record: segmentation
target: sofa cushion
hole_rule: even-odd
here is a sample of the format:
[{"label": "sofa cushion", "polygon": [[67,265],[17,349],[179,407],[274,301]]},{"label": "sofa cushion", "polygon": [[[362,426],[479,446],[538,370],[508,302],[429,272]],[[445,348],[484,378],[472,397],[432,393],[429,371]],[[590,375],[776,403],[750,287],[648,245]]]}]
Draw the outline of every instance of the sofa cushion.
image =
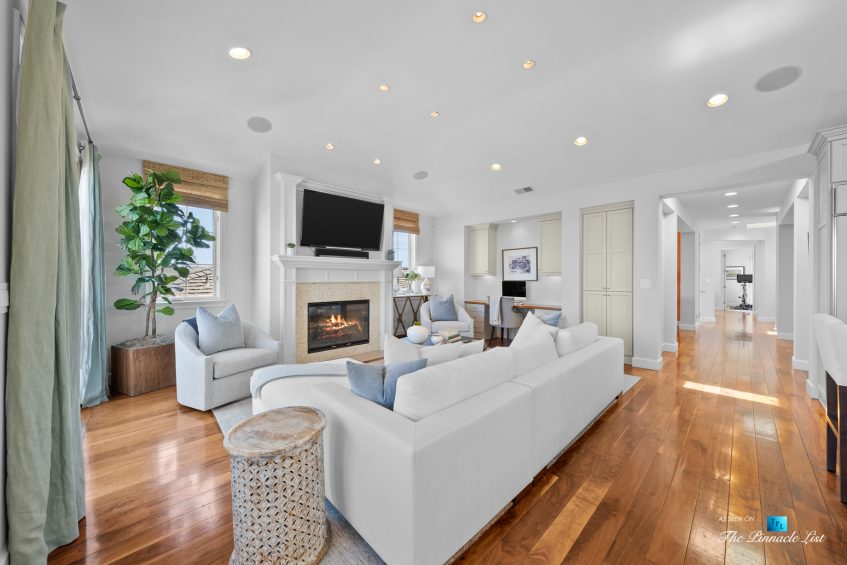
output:
[{"label": "sofa cushion", "polygon": [[563,317],[563,313],[560,311],[556,312],[548,313],[538,315],[538,318],[544,323],[550,326],[560,328],[564,327],[562,324]]},{"label": "sofa cushion", "polygon": [[512,352],[509,348],[494,348],[483,353],[466,357],[423,369],[398,380],[394,411],[412,420],[417,421],[511,380],[514,374]]},{"label": "sofa cushion", "polygon": [[458,321],[458,314],[454,302],[454,296],[451,294],[443,298],[436,296],[432,296],[429,301],[430,318],[433,322],[442,321]]},{"label": "sofa cushion", "polygon": [[191,327],[195,332],[199,334],[199,333],[196,316],[183,320],[183,321]]},{"label": "sofa cushion", "polygon": [[584,322],[582,324],[559,330],[556,337],[555,342],[556,350],[559,357],[562,357],[589,345],[598,340],[598,326],[590,322]]},{"label": "sofa cushion", "polygon": [[238,348],[218,352],[209,356],[212,362],[213,372],[213,378],[216,379],[227,377],[239,373],[278,363],[278,354],[274,351],[264,349],[246,348]]},{"label": "sofa cushion", "polygon": [[429,367],[459,358],[462,353],[464,344],[460,342],[433,346],[422,346],[401,340],[389,334],[385,334],[384,363],[387,365],[423,359],[427,359]]},{"label": "sofa cushion", "polygon": [[533,329],[540,328],[544,329],[551,338],[555,338],[558,330],[557,328],[546,324],[532,312],[528,312],[524,319],[513,340],[513,344],[522,340],[523,339],[529,339]]},{"label": "sofa cushion", "polygon": [[426,358],[412,361],[387,365],[373,365],[347,361],[347,368],[348,378],[352,392],[386,408],[393,409],[396,392],[396,384],[399,377],[425,368],[427,364]]},{"label": "sofa cushion", "polygon": [[527,328],[523,327],[510,346],[514,353],[514,359],[515,377],[524,374],[558,359],[555,343],[546,326],[539,321],[537,325]]},{"label": "sofa cushion", "polygon": [[472,331],[469,322],[455,321],[439,321],[432,323],[432,333],[437,333],[444,330],[455,330],[461,333]]},{"label": "sofa cushion", "polygon": [[210,312],[202,306],[198,306],[196,313],[199,340],[198,341],[200,351],[208,356],[220,351],[244,347],[244,334],[239,314],[234,304],[227,307],[217,316]]}]

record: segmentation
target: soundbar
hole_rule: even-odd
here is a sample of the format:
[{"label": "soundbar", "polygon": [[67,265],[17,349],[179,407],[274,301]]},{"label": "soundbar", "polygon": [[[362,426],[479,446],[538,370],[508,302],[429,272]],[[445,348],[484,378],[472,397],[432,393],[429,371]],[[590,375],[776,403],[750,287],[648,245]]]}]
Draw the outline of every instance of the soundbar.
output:
[{"label": "soundbar", "polygon": [[369,259],[369,252],[365,251],[347,249],[335,248],[318,247],[314,249],[315,256],[332,256],[339,257],[358,258]]}]

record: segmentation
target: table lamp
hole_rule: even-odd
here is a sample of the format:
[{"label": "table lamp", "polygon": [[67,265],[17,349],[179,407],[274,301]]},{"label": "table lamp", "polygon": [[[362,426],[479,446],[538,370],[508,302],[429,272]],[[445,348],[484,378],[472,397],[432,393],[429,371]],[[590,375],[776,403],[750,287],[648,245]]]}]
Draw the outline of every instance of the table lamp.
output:
[{"label": "table lamp", "polygon": [[431,289],[431,283],[429,279],[435,277],[435,266],[420,266],[416,269],[423,279],[422,284],[422,290],[426,293],[430,293]]}]

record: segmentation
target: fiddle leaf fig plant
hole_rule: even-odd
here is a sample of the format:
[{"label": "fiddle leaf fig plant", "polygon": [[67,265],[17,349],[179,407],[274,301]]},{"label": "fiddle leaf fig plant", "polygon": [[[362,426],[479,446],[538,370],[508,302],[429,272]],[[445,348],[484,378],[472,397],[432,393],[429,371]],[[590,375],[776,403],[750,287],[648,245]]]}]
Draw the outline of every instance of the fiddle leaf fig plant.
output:
[{"label": "fiddle leaf fig plant", "polygon": [[[146,177],[133,172],[123,179],[123,183],[132,193],[129,203],[117,208],[116,212],[123,220],[116,230],[121,237],[119,246],[127,252],[114,273],[119,276],[135,276],[135,281],[132,287],[133,298],[120,298],[114,302],[115,308],[122,310],[146,309],[145,337],[156,336],[156,312],[169,316],[174,314],[172,299],[176,291],[182,291],[179,282],[190,274],[190,266],[195,263],[194,252],[195,248],[208,248],[215,239],[192,213],[186,214],[178,204],[183,200],[173,186],[182,182],[177,171],[168,170],[163,172],[149,171]],[[160,298],[166,305],[159,304]]]}]

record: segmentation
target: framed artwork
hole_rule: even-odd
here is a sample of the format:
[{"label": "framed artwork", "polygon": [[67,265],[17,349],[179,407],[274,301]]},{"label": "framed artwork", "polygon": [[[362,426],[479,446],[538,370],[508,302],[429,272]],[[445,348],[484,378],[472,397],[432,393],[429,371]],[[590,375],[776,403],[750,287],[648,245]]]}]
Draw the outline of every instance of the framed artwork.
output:
[{"label": "framed artwork", "polygon": [[525,247],[527,248],[506,249],[502,250],[502,264],[503,280],[508,281],[538,281],[538,266],[537,247]]},{"label": "framed artwork", "polygon": [[745,274],[745,266],[725,266],[725,280],[737,281],[737,275],[741,275]]}]

